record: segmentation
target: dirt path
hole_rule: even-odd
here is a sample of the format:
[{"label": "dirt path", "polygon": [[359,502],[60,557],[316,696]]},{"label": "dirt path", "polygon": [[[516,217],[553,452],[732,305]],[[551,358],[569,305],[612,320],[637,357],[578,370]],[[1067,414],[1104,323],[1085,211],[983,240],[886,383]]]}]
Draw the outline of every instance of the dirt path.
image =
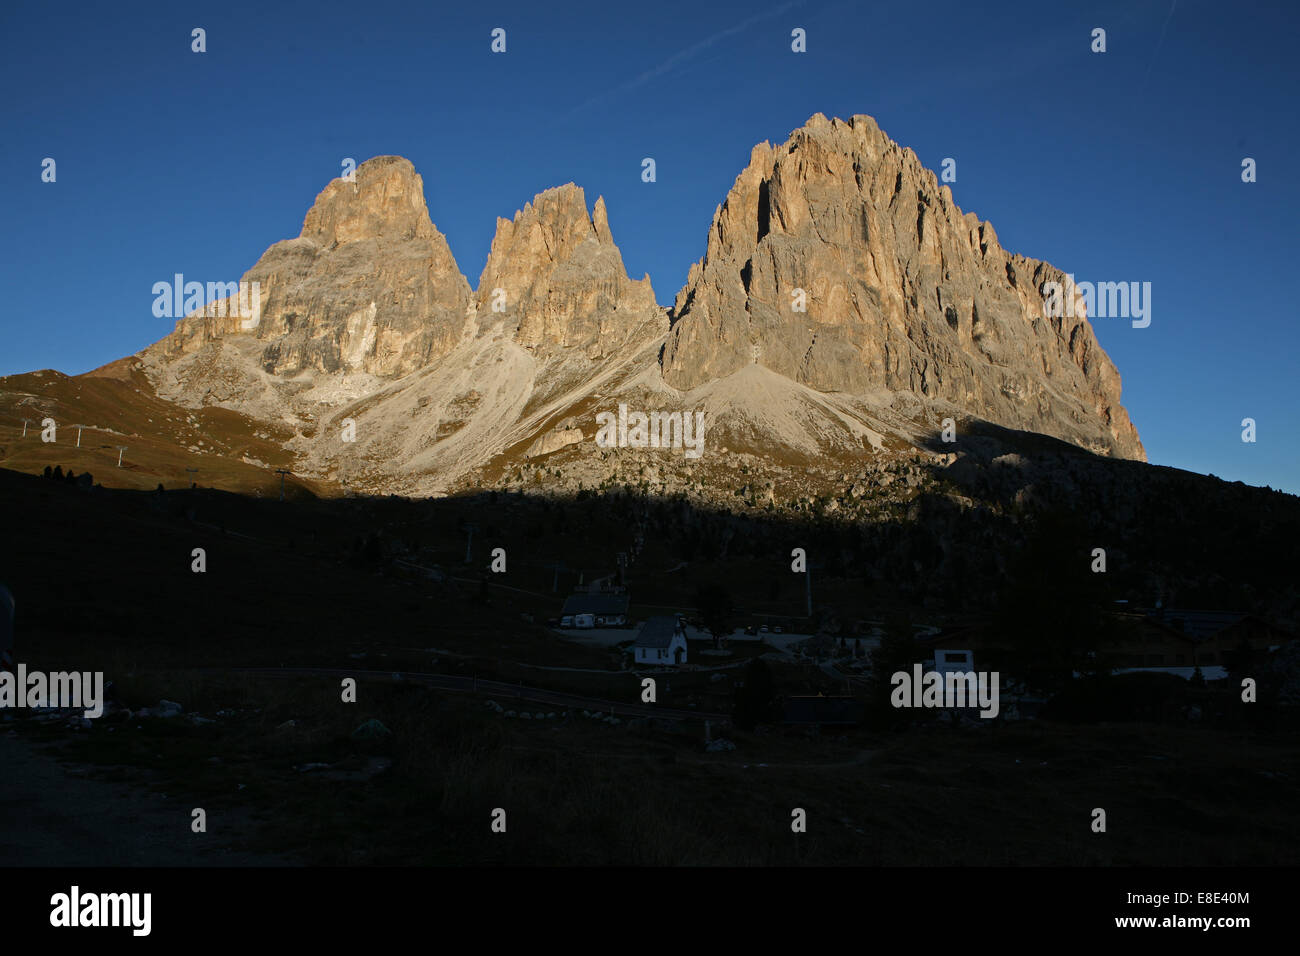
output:
[{"label": "dirt path", "polygon": [[0,867],[199,866],[292,865],[292,861],[230,849],[252,834],[253,822],[245,816],[208,811],[208,834],[191,833],[191,807],[142,785],[89,777],[90,768],[64,764],[31,741],[15,733],[0,730]]}]

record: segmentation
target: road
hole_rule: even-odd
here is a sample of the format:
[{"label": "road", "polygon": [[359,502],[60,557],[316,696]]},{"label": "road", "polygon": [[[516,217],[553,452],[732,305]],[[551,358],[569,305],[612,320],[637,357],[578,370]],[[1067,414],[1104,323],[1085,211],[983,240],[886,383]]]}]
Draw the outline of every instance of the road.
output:
[{"label": "road", "polygon": [[340,679],[349,677],[364,680],[416,683],[445,690],[473,693],[493,698],[503,705],[511,699],[531,701],[565,708],[608,712],[620,717],[639,717],[678,720],[699,720],[726,721],[730,716],[687,709],[675,709],[637,702],[619,702],[570,694],[516,684],[452,675],[343,669],[285,667],[281,668],[233,668],[232,672],[273,677],[330,677]]},{"label": "road", "polygon": [[[635,640],[640,630],[638,626],[630,628],[551,629],[554,633],[567,641],[588,646],[611,647],[624,642]],[[738,628],[727,638],[728,642],[743,643],[757,643],[764,642],[780,650],[786,650],[791,645],[807,639],[812,635],[789,633],[776,634],[769,632],[751,635]],[[712,642],[712,636],[706,631],[687,625],[686,634],[689,641]]]}]

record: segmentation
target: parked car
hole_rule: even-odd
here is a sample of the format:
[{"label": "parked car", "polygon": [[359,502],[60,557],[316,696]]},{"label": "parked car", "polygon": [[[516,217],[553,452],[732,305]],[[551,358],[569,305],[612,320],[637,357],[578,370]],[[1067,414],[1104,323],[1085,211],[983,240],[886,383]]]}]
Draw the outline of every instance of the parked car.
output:
[{"label": "parked car", "polygon": [[768,633],[770,628],[766,625],[763,625],[758,628],[759,633]]},{"label": "parked car", "polygon": [[572,628],[574,625],[573,616],[567,615],[561,618],[558,625],[562,628]]}]

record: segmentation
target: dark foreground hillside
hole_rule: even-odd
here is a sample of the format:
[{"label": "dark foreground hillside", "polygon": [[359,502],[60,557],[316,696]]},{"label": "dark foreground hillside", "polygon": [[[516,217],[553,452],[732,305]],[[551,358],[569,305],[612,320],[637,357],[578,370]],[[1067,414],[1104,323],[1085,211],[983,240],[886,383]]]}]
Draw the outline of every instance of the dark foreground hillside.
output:
[{"label": "dark foreground hillside", "polygon": [[[1021,608],[1020,625],[1052,636],[1082,607],[1107,607],[1117,594],[1018,559],[1018,541],[1040,562],[1072,550],[1062,536],[1089,533],[1065,514],[1008,509],[982,523],[927,525],[926,510],[867,530],[812,515],[805,522],[697,509],[686,503],[612,494],[561,500],[489,493],[459,500],[253,498],[206,490],[131,493],[0,471],[1,578],[17,597],[17,658],[32,668],[102,670],[114,686],[111,711],[91,724],[7,712],[0,747],[24,745],[64,763],[66,774],[128,787],[156,832],[157,858],[91,858],[112,841],[67,840],[68,863],[171,862],[187,847],[191,862],[641,864],[1295,864],[1300,848],[1289,812],[1299,794],[1300,758],[1291,711],[1274,699],[1246,712],[1229,686],[1159,689],[1162,706],[1071,708],[1066,694],[1038,720],[901,720],[876,708],[878,689],[851,649],[897,629],[993,626]],[[623,575],[635,619],[678,610],[693,618],[709,588],[725,590],[728,624],[759,623],[813,636],[830,648],[797,655],[737,641],[720,650],[693,640],[689,670],[656,673],[663,718],[647,714],[625,646],[584,642],[544,625],[578,581],[618,572],[617,553],[631,554]],[[1286,598],[1266,564],[1246,575],[1235,562],[1287,543],[1241,519],[1235,532],[1248,540],[1208,568],[1204,550],[1180,558],[1173,541],[1130,540],[1128,554],[1158,554],[1185,593],[1201,579],[1218,581],[1285,638],[1290,620],[1270,611]],[[7,776],[10,828],[80,826],[89,835],[120,825],[121,814],[79,803],[75,813]],[[851,693],[865,708],[861,724],[816,729],[781,722],[781,697]],[[1198,509],[1171,501],[1161,521],[1190,540],[1227,533],[1194,521],[1229,505],[1206,499]],[[999,575],[968,561],[964,586],[945,565],[982,544],[999,554],[1002,584],[977,601],[965,596]],[[771,699],[739,720],[733,713],[760,656],[772,682]],[[806,547],[814,565],[812,618],[804,582],[789,571],[791,548]],[[206,809],[209,832],[191,844],[190,812]],[[357,676],[357,703],[341,702],[340,673]],[[1045,581],[1059,600],[1031,602],[1025,596]],[[1295,520],[1284,496],[1269,496],[1282,521]],[[1093,809],[1107,810],[1107,833],[1091,832]],[[791,833],[793,810],[807,811],[807,833]],[[506,550],[506,572],[489,570],[493,548]],[[493,810],[506,810],[507,833],[491,831]],[[194,548],[204,549],[206,571],[193,572]]]}]

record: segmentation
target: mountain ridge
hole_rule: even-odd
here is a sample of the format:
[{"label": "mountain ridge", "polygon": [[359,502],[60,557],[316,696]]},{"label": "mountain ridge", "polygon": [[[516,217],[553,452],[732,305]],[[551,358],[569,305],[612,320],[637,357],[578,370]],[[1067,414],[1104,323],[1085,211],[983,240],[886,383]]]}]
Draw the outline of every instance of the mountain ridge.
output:
[{"label": "mountain ridge", "polygon": [[261,289],[256,315],[235,315],[231,300],[216,301],[177,320],[174,331],[133,357],[158,397],[188,409],[218,406],[291,433],[285,444],[302,475],[380,492],[443,494],[552,459],[566,469],[599,475],[608,456],[645,454],[637,449],[595,449],[593,414],[618,406],[707,413],[710,450],[742,448],[773,460],[846,461],[921,448],[950,423],[975,420],[1056,437],[1100,455],[1145,460],[1145,452],[1120,400],[1120,378],[1083,316],[1067,320],[1043,316],[1043,284],[1063,274],[1048,264],[1002,251],[991,225],[955,207],[950,190],[866,115],[831,120],[818,113],[782,144],[758,143],[713,218],[707,246],[668,310],[657,303],[650,278],[628,276],[602,196],[589,210],[584,190],[572,182],[544,190],[498,226],[478,283],[472,287],[428,212],[421,175],[401,156],[377,156],[325,186],[306,213],[299,236],[273,243],[241,279]]}]

